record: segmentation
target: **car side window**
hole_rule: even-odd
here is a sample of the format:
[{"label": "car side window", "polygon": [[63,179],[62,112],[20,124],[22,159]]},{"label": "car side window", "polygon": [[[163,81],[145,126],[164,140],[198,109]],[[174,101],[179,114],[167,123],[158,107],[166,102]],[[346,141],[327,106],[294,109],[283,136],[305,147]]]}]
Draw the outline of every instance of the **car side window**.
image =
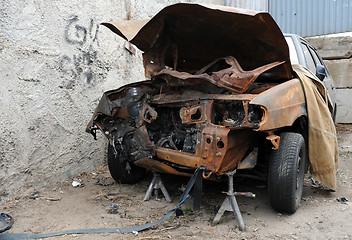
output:
[{"label": "car side window", "polygon": [[310,52],[307,45],[303,43],[302,44],[303,51],[306,59],[308,69],[311,70],[314,75],[316,72],[316,65]]},{"label": "car side window", "polygon": [[319,64],[324,66],[324,65],[317,55],[317,54],[313,48],[309,47],[311,54],[313,57],[316,64]]}]

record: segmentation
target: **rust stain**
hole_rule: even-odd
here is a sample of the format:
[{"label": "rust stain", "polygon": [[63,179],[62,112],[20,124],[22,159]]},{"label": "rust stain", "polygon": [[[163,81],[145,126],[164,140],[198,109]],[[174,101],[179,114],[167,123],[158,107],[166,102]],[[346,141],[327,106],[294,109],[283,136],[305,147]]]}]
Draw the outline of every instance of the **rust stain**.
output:
[{"label": "rust stain", "polygon": [[272,149],[275,150],[277,150],[279,147],[280,141],[280,137],[276,135],[271,132],[268,134],[270,135],[265,138],[268,140],[270,140],[273,145]]}]

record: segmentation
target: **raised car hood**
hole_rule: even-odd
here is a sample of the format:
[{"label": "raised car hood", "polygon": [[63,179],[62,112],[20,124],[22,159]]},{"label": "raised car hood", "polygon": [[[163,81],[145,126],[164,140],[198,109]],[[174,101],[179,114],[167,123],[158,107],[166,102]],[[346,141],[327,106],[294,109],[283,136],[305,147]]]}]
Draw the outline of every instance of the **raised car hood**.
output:
[{"label": "raised car hood", "polygon": [[293,74],[289,58],[289,52],[287,44],[279,28],[271,16],[267,13],[221,6],[204,6],[196,4],[187,4],[181,3],[166,7],[150,20],[138,20],[109,23],[102,23],[120,36],[133,44],[143,51],[144,64],[147,77],[155,76],[167,66],[173,70],[194,74],[208,64],[218,59],[230,56],[237,60],[243,70],[248,71],[276,62],[275,66],[265,73],[272,79],[281,82],[291,78]]}]

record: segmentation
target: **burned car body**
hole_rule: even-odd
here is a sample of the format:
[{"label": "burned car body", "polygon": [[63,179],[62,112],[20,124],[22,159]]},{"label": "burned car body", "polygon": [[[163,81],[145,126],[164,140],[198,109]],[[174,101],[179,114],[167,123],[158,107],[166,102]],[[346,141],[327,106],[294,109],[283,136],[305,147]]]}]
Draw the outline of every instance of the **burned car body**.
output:
[{"label": "burned car body", "polygon": [[279,28],[269,14],[227,7],[203,6],[195,4],[176,4],[163,9],[149,21],[134,21],[103,24],[114,32],[142,50],[146,77],[150,80],[130,84],[104,94],[87,128],[94,136],[97,129],[101,130],[109,140],[108,158],[110,171],[115,180],[130,183],[136,182],[142,177],[145,168],[154,171],[187,176],[191,176],[196,168],[204,165],[206,172],[203,178],[220,179],[222,175],[235,169],[250,169],[260,165],[269,168],[269,184],[280,185],[278,169],[270,171],[273,161],[287,161],[274,156],[273,151],[280,151],[280,135],[287,142],[299,142],[289,160],[294,169],[290,176],[293,180],[290,194],[294,196],[275,199],[281,186],[271,186],[274,190],[272,204],[279,211],[295,212],[301,198],[303,181],[303,171],[307,169],[308,159],[306,155],[308,136],[308,118],[305,95],[301,82],[291,65],[287,44]]}]

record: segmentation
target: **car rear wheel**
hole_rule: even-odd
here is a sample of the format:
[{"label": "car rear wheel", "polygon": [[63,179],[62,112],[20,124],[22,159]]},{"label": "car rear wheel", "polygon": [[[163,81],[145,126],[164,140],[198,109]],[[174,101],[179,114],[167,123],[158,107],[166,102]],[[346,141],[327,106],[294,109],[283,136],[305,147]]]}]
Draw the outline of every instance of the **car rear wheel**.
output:
[{"label": "car rear wheel", "polygon": [[280,212],[295,213],[300,203],[303,189],[304,174],[306,158],[306,147],[304,139],[302,135],[298,133],[289,132],[285,132],[280,135],[281,139],[280,142],[279,149],[273,151],[270,159],[268,181],[268,189],[270,204],[276,211]]},{"label": "car rear wheel", "polygon": [[110,144],[108,144],[108,150],[107,157],[109,170],[111,175],[114,180],[120,183],[127,184],[131,184],[135,183],[139,181],[143,178],[145,173],[145,169],[137,166],[127,161],[128,160],[120,156],[119,152],[115,154],[115,150],[113,146]]}]

